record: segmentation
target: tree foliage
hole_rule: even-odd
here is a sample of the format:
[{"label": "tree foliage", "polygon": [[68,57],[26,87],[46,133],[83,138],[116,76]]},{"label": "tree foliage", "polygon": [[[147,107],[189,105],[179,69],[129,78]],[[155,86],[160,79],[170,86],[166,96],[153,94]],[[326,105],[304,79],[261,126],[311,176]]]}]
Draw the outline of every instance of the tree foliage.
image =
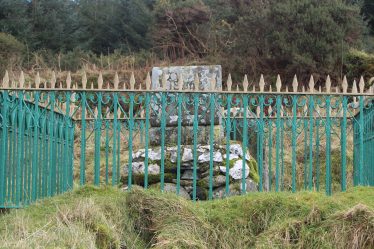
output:
[{"label": "tree foliage", "polygon": [[59,58],[68,58],[67,62],[58,62],[58,67],[70,62],[76,66],[81,65],[80,58],[72,57],[86,53],[91,57],[111,53],[120,54],[143,53],[143,51],[153,51],[161,58],[173,62],[181,60],[197,63],[220,63],[235,76],[247,73],[255,80],[261,73],[271,75],[280,74],[288,79],[294,74],[307,75],[314,73],[316,77],[334,72],[332,76],[338,78],[349,67],[342,65],[349,61],[347,55],[352,47],[360,49],[362,42],[365,48],[374,47],[374,40],[367,37],[361,38],[366,26],[373,32],[374,20],[374,7],[373,0],[0,0],[0,32],[4,32],[12,35],[25,44],[28,52],[39,51],[47,62],[55,54],[59,54]]}]

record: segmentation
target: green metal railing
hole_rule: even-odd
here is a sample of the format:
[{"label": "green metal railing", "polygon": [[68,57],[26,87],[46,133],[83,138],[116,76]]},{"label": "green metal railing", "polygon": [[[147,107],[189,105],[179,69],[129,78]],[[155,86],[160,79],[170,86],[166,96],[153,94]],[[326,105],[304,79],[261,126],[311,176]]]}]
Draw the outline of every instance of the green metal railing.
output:
[{"label": "green metal railing", "polygon": [[[87,77],[83,75],[82,82],[71,84],[70,73],[64,87],[56,88],[55,76],[45,84],[46,88],[39,88],[40,80],[38,75],[32,87],[25,85],[22,74],[17,86],[9,84],[8,75],[4,78],[1,90],[0,107],[1,112],[0,155],[0,207],[19,207],[37,199],[63,192],[73,187],[73,177],[81,186],[87,183],[116,185],[123,184],[130,188],[140,182],[145,189],[153,186],[157,177],[157,186],[163,191],[167,183],[175,183],[177,194],[182,191],[182,171],[185,167],[184,147],[187,143],[192,152],[190,191],[191,199],[196,200],[201,189],[201,167],[198,155],[203,141],[210,158],[206,165],[207,169],[206,182],[207,199],[215,198],[217,165],[213,159],[216,148],[223,152],[224,158],[220,164],[221,174],[225,176],[224,195],[228,196],[238,188],[241,194],[247,193],[247,160],[242,160],[241,179],[234,180],[229,172],[232,167],[230,145],[240,144],[243,152],[247,151],[256,162],[256,168],[252,168],[259,176],[257,184],[259,191],[287,191],[310,190],[323,191],[330,196],[335,191],[344,191],[351,185],[373,185],[373,161],[369,152],[373,149],[373,132],[372,89],[364,93],[364,82],[362,77],[358,86],[355,81],[350,92],[345,77],[340,91],[331,92],[331,81],[327,78],[325,91],[315,91],[313,77],[309,83],[309,91],[300,91],[296,77],[293,82],[293,91],[281,91],[282,86],[279,76],[275,84],[276,90],[266,89],[263,77],[256,89],[248,91],[248,83],[245,78],[241,90],[231,91],[231,78],[227,81],[228,90],[217,89],[212,78],[212,90],[184,90],[183,79],[179,77],[177,89],[166,90],[166,80],[162,80],[160,89],[150,89],[150,76],[146,79],[145,90],[136,90],[134,76],[130,81],[130,89],[120,88],[118,74],[108,88],[103,88],[103,77],[99,76],[96,88],[87,89]],[[137,153],[142,153],[143,174],[136,171],[135,165],[139,165]],[[150,173],[149,167],[157,163],[160,167],[158,174]],[[170,163],[169,150],[176,150],[176,159]],[[160,158],[155,159],[151,154],[160,150]],[[177,117],[171,125],[171,117]]]},{"label": "green metal railing", "polygon": [[[360,98],[360,112],[356,115],[354,125],[354,183],[358,185],[361,181],[365,185],[374,186],[374,156],[372,152],[374,147],[374,107],[371,100],[369,101],[364,98]],[[363,131],[362,133],[360,127],[363,127]],[[363,159],[362,163],[359,162]]]},{"label": "green metal railing", "polygon": [[73,185],[72,162],[74,126],[69,116],[62,114],[53,107],[53,100],[54,94],[48,96],[37,91],[33,92],[29,92],[13,90],[3,90],[0,94],[0,152],[0,208],[22,207],[38,199],[55,195],[71,189]]}]

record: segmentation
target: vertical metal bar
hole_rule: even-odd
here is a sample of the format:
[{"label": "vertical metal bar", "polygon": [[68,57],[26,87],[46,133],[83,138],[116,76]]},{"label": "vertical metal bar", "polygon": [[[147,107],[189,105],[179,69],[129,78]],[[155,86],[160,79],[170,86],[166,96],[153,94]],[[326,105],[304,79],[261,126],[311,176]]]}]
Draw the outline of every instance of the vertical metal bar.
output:
[{"label": "vertical metal bar", "polygon": [[121,175],[120,174],[121,162],[120,158],[121,146],[121,122],[119,122],[117,126],[117,144],[117,152],[118,152],[116,156],[117,156],[116,165],[116,175],[117,177],[116,182],[119,183],[120,183],[120,179]]},{"label": "vertical metal bar", "polygon": [[37,196],[37,176],[38,172],[37,171],[39,162],[38,161],[38,155],[40,152],[38,151],[38,147],[39,127],[39,100],[40,94],[37,90],[34,94],[34,118],[33,141],[33,145],[32,166],[32,198],[31,196],[32,201],[35,201]]},{"label": "vertical metal bar", "polygon": [[[67,153],[69,150],[69,144],[70,124],[70,110],[71,96],[71,92],[66,92],[66,111],[64,117],[62,118],[64,123],[65,123],[65,147],[64,149]],[[68,179],[69,167],[69,159],[67,159],[71,156],[68,152],[65,156],[65,164],[63,167],[63,192],[65,192],[69,187],[68,188],[69,183]]]},{"label": "vertical metal bar", "polygon": [[80,155],[80,184],[81,186],[85,185],[86,181],[86,132],[86,92],[83,91],[81,94],[81,142],[80,146],[81,150]]},{"label": "vertical metal bar", "polygon": [[260,112],[260,117],[259,130],[258,153],[259,173],[259,189],[261,193],[263,190],[263,168],[264,164],[263,155],[264,133],[264,96],[262,95],[261,94],[259,98]]},{"label": "vertical metal bar", "polygon": [[8,109],[8,92],[7,90],[3,90],[2,95],[3,95],[2,112],[2,124],[1,145],[0,166],[0,206],[4,206],[5,202],[6,194],[6,164],[8,140],[8,116],[9,118]]},{"label": "vertical metal bar", "polygon": [[149,143],[149,139],[150,119],[150,111],[151,107],[150,104],[150,100],[151,96],[149,92],[146,92],[145,107],[144,106],[145,110],[145,159],[144,163],[145,167],[144,182],[144,188],[147,189],[148,187],[148,155]]},{"label": "vertical metal bar", "polygon": [[11,189],[10,197],[13,202],[15,202],[16,190],[16,181],[17,155],[17,144],[18,138],[17,140],[18,133],[17,128],[18,130],[18,124],[17,120],[18,118],[17,111],[17,107],[18,105],[16,101],[14,101],[14,108],[12,114],[12,145],[11,152],[10,154],[12,163],[11,170],[11,177],[10,181]]},{"label": "vertical metal bar", "polygon": [[359,175],[359,185],[363,185],[364,184],[363,179],[364,181],[364,171],[363,173],[364,167],[364,98],[365,97],[361,96],[359,97],[360,107],[359,123],[360,121],[359,128],[359,172],[358,177]]},{"label": "vertical metal bar", "polygon": [[320,125],[320,120],[318,117],[316,120],[316,188],[318,192],[320,188],[320,128],[319,123]]},{"label": "vertical metal bar", "polygon": [[60,159],[56,160],[58,161],[59,177],[59,191],[62,192],[64,191],[64,179],[65,175],[60,173],[63,172],[64,172],[65,167],[67,167],[67,163],[64,163],[65,158],[68,153],[65,149],[66,147],[66,142],[64,139],[64,124],[63,120],[58,122],[58,130],[59,130],[57,138],[58,144],[59,142],[58,150],[57,154]]},{"label": "vertical metal bar", "polygon": [[313,186],[313,139],[314,119],[314,100],[312,95],[310,96],[309,97],[309,174],[308,187],[310,191],[312,190]]},{"label": "vertical metal bar", "polygon": [[178,93],[178,121],[177,148],[177,195],[179,195],[180,189],[181,168],[181,149],[182,123],[182,107],[183,93]]},{"label": "vertical metal bar", "polygon": [[247,135],[248,129],[247,117],[248,103],[248,96],[249,95],[245,94],[241,97],[243,97],[243,130],[242,135],[243,133],[242,148],[243,155],[242,160],[242,183],[241,181],[242,189],[241,194],[243,194],[243,196],[246,192],[246,161],[247,149],[247,145],[248,133]]},{"label": "vertical metal bar", "polygon": [[226,197],[229,196],[229,191],[230,177],[229,173],[230,167],[230,142],[231,136],[230,138],[231,126],[231,106],[232,96],[233,95],[229,94],[227,96],[227,105],[226,124],[226,159],[225,186],[225,191]]},{"label": "vertical metal bar", "polygon": [[128,189],[131,190],[132,184],[132,163],[133,157],[132,159],[133,143],[133,138],[134,120],[134,113],[133,115],[134,107],[134,99],[135,97],[133,92],[129,94],[130,99],[129,116],[129,151],[128,176]]},{"label": "vertical metal bar", "polygon": [[161,94],[161,105],[162,110],[161,117],[161,169],[161,173],[160,186],[162,192],[164,189],[164,185],[165,157],[165,139],[166,119],[166,101],[167,93],[163,92]]},{"label": "vertical metal bar", "polygon": [[17,108],[18,114],[18,127],[17,148],[17,160],[16,181],[16,204],[17,208],[20,204],[21,198],[21,190],[22,192],[21,186],[21,182],[22,178],[21,174],[22,166],[22,156],[23,146],[24,125],[24,119],[23,100],[24,94],[23,92],[19,92],[18,97],[18,110]]},{"label": "vertical metal bar", "polygon": [[70,191],[73,187],[74,173],[74,136],[75,124],[72,123],[70,118],[70,124],[69,148],[68,146],[69,150],[68,152],[69,158],[69,189]]},{"label": "vertical metal bar", "polygon": [[[273,120],[269,119],[268,127],[269,131],[269,136],[268,141],[269,147],[268,145],[269,162],[269,174],[268,178],[269,184],[269,191],[271,191],[272,187],[272,149],[273,145],[272,136],[272,121]],[[270,113],[269,114],[270,116]]]},{"label": "vertical metal bar", "polygon": [[210,93],[210,139],[210,151],[209,170],[209,191],[208,196],[209,200],[211,200],[213,196],[213,166],[214,146],[214,125],[215,105],[215,95],[214,93]]},{"label": "vertical metal bar", "polygon": [[112,96],[113,96],[113,118],[114,116],[113,123],[113,128],[112,126],[113,132],[113,141],[112,160],[112,186],[115,186],[117,183],[117,153],[119,153],[119,151],[117,151],[117,137],[121,136],[119,135],[121,134],[117,134],[118,124],[118,92],[114,92]]},{"label": "vertical metal bar", "polygon": [[304,190],[306,190],[308,186],[308,171],[307,167],[308,163],[308,145],[307,141],[308,135],[308,121],[305,117],[303,122],[304,130],[304,162],[303,166],[304,166],[303,172],[304,176]]},{"label": "vertical metal bar", "polygon": [[297,106],[298,96],[294,95],[293,97],[292,95],[293,104],[292,113],[293,111],[292,124],[292,169],[292,192],[296,192],[296,148],[297,144],[296,142],[297,136],[296,131],[297,133]]},{"label": "vertical metal bar", "polygon": [[347,143],[346,138],[347,140],[347,105],[348,101],[347,96],[343,96],[343,101],[342,105],[343,111],[343,117],[341,125],[341,156],[342,172],[341,179],[342,177],[341,185],[341,189],[342,191],[346,191],[346,177],[347,171],[346,166],[347,162],[346,153],[347,148],[346,147]]},{"label": "vertical metal bar", "polygon": [[279,190],[279,183],[280,173],[279,171],[280,161],[279,155],[280,151],[280,145],[281,133],[283,129],[283,126],[281,129],[281,121],[280,117],[281,107],[281,98],[283,98],[279,95],[277,95],[276,104],[276,166],[275,164],[276,169],[275,180],[275,189],[277,193]]},{"label": "vertical metal bar", "polygon": [[107,119],[105,122],[105,181],[106,185],[108,184],[109,180],[109,122]]},{"label": "vertical metal bar", "polygon": [[326,100],[326,193],[327,195],[331,195],[332,191],[331,186],[331,124],[330,115],[331,97],[327,95]]},{"label": "vertical metal bar", "polygon": [[101,141],[101,136],[102,116],[102,93],[98,91],[97,96],[98,97],[97,104],[97,116],[95,120],[95,159],[94,168],[95,166],[94,173],[94,184],[97,186],[101,185],[100,184],[100,171],[101,153],[100,149]]},{"label": "vertical metal bar", "polygon": [[49,98],[50,104],[50,111],[49,130],[48,128],[49,136],[49,160],[50,158],[49,165],[49,175],[47,191],[47,195],[50,196],[54,195],[54,185],[53,183],[56,172],[55,159],[54,141],[55,125],[55,94],[54,92],[50,92],[50,100]]},{"label": "vertical metal bar", "polygon": [[281,149],[281,181],[280,179],[281,187],[281,191],[285,190],[284,189],[284,121],[285,120],[281,119],[281,144],[282,142]]},{"label": "vertical metal bar", "polygon": [[49,168],[48,167],[49,162],[48,153],[49,148],[48,147],[49,139],[47,136],[47,126],[46,121],[47,117],[45,117],[49,114],[45,113],[43,117],[41,127],[42,125],[42,139],[41,137],[43,144],[43,158],[42,163],[43,161],[42,178],[42,189],[41,193],[42,197],[43,197],[47,196]]},{"label": "vertical metal bar", "polygon": [[200,94],[196,93],[194,95],[193,93],[194,99],[194,112],[193,131],[193,201],[196,201],[196,197],[197,179],[197,150],[198,122],[198,117],[199,99],[199,95]]}]

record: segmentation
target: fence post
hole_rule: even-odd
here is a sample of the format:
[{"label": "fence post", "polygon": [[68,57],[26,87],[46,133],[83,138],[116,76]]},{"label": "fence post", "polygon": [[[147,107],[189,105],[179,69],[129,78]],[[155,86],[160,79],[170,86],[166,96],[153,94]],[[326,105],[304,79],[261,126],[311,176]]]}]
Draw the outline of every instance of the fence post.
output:
[{"label": "fence post", "polygon": [[[295,95],[292,98],[293,107],[292,108],[292,112],[293,116],[292,121],[292,192],[296,192],[296,150],[297,142],[296,144],[297,134],[297,105],[298,97],[299,96]],[[294,76],[293,85],[293,92],[296,93],[297,91],[298,84],[296,75]]]},{"label": "fence post", "polygon": [[[341,156],[342,172],[341,176],[342,178],[341,185],[341,189],[342,191],[346,191],[346,165],[347,161],[346,156],[346,144],[347,144],[346,140],[347,136],[346,132],[347,126],[347,112],[348,98],[344,94],[343,99],[342,105],[343,111],[343,117],[341,127]],[[347,81],[346,76],[344,76],[342,85],[343,89],[343,93],[346,94],[348,85]]]},{"label": "fence post", "polygon": [[[360,103],[360,115],[359,120],[360,124],[359,137],[360,146],[359,155],[359,162],[360,160],[359,167],[359,185],[364,185],[364,168],[363,170],[364,164],[364,129],[365,131],[364,122],[364,96],[360,95],[359,101]],[[361,77],[359,82],[360,94],[364,94],[364,82],[363,77]]]},{"label": "fence post", "polygon": [[[0,206],[1,206],[5,205],[6,185],[6,164],[8,140],[8,126],[8,91],[3,89],[2,93],[3,97],[2,95],[3,100],[1,113],[2,117],[2,126],[1,143],[0,166]],[[9,78],[7,70],[3,79],[3,87],[6,88],[9,86]]]}]

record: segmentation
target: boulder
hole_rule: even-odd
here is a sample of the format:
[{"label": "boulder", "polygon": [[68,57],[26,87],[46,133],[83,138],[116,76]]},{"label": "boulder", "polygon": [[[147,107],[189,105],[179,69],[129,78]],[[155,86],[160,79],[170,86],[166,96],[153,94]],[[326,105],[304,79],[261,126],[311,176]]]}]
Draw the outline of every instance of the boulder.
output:
[{"label": "boulder", "polygon": [[[256,183],[251,179],[246,179],[245,186],[246,184],[246,192],[256,192],[258,191],[258,187]],[[240,184],[240,192],[242,189],[242,184]]]},{"label": "boulder", "polygon": [[182,160],[183,162],[192,161],[193,159],[193,154],[192,149],[188,148],[184,148],[183,153]]},{"label": "boulder", "polygon": [[[165,183],[164,186],[164,192],[168,192],[175,193],[177,192],[177,185],[172,183]],[[186,199],[190,200],[191,198],[187,191],[183,188],[185,187],[180,186],[179,195],[180,196]]]},{"label": "boulder", "polygon": [[[230,169],[229,173],[232,178],[236,180],[241,179],[242,179],[242,166],[243,160],[238,160],[233,164],[235,165],[231,168]],[[245,178],[247,178],[249,174],[249,167],[247,163],[245,163]]]}]

